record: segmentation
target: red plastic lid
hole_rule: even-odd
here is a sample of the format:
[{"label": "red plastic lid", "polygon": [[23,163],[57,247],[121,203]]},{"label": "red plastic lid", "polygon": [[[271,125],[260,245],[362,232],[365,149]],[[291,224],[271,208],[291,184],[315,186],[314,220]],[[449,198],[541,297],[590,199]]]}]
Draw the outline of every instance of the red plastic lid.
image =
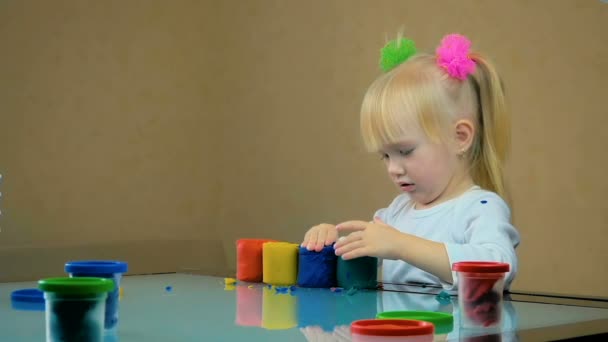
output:
[{"label": "red plastic lid", "polygon": [[471,261],[465,262],[457,262],[452,265],[452,270],[459,272],[465,272],[488,273],[493,273],[508,272],[510,269],[510,265],[506,263],[493,262]]},{"label": "red plastic lid", "polygon": [[434,334],[434,325],[428,322],[415,320],[393,319],[369,319],[365,320],[360,320],[356,321],[351,324],[351,333],[362,335],[385,336],[412,336],[429,335]]}]

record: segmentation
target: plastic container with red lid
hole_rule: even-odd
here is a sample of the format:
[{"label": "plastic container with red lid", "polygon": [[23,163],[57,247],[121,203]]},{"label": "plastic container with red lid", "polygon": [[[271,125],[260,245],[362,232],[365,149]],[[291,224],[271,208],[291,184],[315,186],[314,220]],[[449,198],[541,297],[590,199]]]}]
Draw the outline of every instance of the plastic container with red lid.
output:
[{"label": "plastic container with red lid", "polygon": [[351,324],[351,336],[353,342],[393,342],[397,341],[418,342],[428,342],[433,341],[434,335],[434,325],[428,322],[415,320],[393,319],[369,319],[365,320],[360,320],[356,321]]},{"label": "plastic container with red lid", "polygon": [[460,314],[460,325],[464,328],[492,328],[500,325],[502,318],[501,314],[502,310],[505,275],[510,271],[510,265],[505,263],[476,261],[470,261],[466,262],[460,262],[452,264],[452,270],[457,272],[458,290],[458,298]]}]

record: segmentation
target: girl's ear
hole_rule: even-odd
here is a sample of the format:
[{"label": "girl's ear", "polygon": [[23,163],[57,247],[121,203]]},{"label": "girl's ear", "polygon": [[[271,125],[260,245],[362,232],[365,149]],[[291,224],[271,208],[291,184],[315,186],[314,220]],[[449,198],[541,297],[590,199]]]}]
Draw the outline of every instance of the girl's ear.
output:
[{"label": "girl's ear", "polygon": [[474,138],[475,134],[475,127],[471,121],[467,119],[460,119],[455,124],[455,133],[456,153],[459,155],[465,155],[468,151],[473,143]]}]

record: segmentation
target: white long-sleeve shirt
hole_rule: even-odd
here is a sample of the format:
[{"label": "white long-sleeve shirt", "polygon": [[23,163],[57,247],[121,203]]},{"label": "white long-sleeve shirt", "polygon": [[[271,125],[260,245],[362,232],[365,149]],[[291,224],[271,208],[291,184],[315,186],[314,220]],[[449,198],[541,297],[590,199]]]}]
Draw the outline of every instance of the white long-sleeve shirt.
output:
[{"label": "white long-sleeve shirt", "polygon": [[[407,194],[398,195],[388,207],[377,211],[375,215],[391,226],[396,228],[402,232],[445,244],[450,264],[462,261],[490,261],[510,263],[510,270],[505,279],[505,289],[508,289],[517,272],[518,262],[515,250],[520,241],[519,233],[511,223],[510,209],[503,199],[495,193],[487,191],[475,186],[460,196],[427,209],[417,210]],[[447,290],[454,290],[458,287],[456,273],[453,273],[454,284],[445,283],[435,276],[400,260],[382,260],[382,281],[390,283],[419,283],[441,285]]]}]

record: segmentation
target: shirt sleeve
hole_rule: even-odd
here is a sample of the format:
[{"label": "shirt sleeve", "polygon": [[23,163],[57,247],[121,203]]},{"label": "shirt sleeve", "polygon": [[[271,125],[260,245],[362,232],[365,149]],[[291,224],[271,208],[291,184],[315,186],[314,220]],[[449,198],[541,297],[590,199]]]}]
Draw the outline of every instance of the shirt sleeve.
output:
[{"label": "shirt sleeve", "polygon": [[383,222],[387,223],[388,217],[390,217],[392,216],[391,212],[392,210],[392,203],[389,207],[383,208],[376,211],[370,221],[373,221],[376,217],[380,218]]},{"label": "shirt sleeve", "polygon": [[388,207],[377,210],[372,218],[372,221],[376,217],[380,218],[383,222],[389,225],[393,225],[397,215],[399,214],[402,209],[406,206],[410,199],[406,194],[401,194],[395,198]]},{"label": "shirt sleeve", "polygon": [[[464,215],[467,219],[461,241],[445,243],[450,264],[463,261],[484,261],[501,262],[510,264],[510,269],[505,278],[505,289],[508,289],[517,272],[518,262],[515,250],[520,242],[520,236],[515,227],[511,224],[510,211],[507,204],[496,194],[489,192],[473,199],[469,205],[463,206],[460,215]],[[443,287],[447,290],[453,290],[457,288],[457,273],[453,272],[453,284],[442,282]]]}]

